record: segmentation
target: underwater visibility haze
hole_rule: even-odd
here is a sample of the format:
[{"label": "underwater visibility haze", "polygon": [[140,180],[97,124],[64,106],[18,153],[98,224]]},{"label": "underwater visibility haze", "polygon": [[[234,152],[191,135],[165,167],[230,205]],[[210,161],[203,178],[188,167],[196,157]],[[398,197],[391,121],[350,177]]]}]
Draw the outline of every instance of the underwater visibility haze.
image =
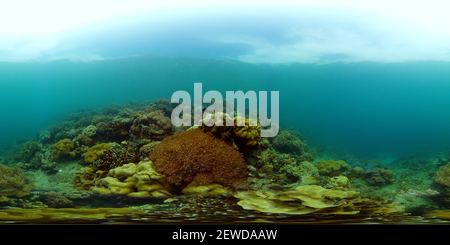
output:
[{"label": "underwater visibility haze", "polygon": [[[352,0],[326,6],[325,1],[250,5],[236,3],[208,4],[201,1],[176,7],[132,1],[137,7],[131,3],[120,12],[120,4],[113,2],[100,16],[102,1],[96,1],[76,25],[61,15],[53,16],[71,24],[51,27],[39,19],[27,29],[18,22],[17,27],[25,28],[23,34],[11,27],[0,27],[0,84],[2,112],[0,150],[0,220],[22,222],[64,222],[80,214],[81,222],[100,223],[109,219],[160,222],[163,216],[172,215],[177,222],[189,222],[189,210],[207,205],[213,210],[194,221],[201,222],[216,221],[233,222],[232,216],[241,216],[250,221],[260,220],[298,222],[313,217],[317,221],[330,219],[360,221],[386,214],[386,219],[405,220],[405,210],[418,216],[408,216],[412,222],[446,222],[450,179],[450,66],[450,31],[446,29],[442,4],[392,3],[388,9],[386,2],[364,6]],[[250,127],[248,117],[245,126],[190,129],[186,126],[174,127],[170,122],[171,111],[178,105],[169,102],[173,93],[182,90],[194,95],[194,83],[202,83],[203,93],[216,89],[225,97],[226,91],[279,91],[280,132],[273,138],[259,138],[260,127]],[[321,195],[315,206],[301,197],[313,192]],[[224,115],[224,120],[245,121],[245,115]],[[179,170],[184,158],[190,159],[190,170]],[[413,18],[422,12],[434,13],[428,18]],[[226,173],[228,167],[246,174]],[[55,210],[60,208],[66,215],[61,217]],[[285,214],[281,220],[271,214]],[[203,199],[208,194],[218,199]],[[83,208],[96,211],[82,213]],[[210,215],[223,212],[219,218]],[[194,154],[198,148],[207,150]],[[299,204],[294,207],[285,200]],[[227,208],[235,211],[225,215]],[[38,25],[47,27],[39,31]]]}]

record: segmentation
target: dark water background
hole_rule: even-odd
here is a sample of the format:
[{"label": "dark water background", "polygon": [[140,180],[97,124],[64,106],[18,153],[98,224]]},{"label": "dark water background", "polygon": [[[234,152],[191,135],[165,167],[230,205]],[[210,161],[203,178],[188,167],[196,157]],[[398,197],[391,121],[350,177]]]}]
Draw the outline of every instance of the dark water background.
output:
[{"label": "dark water background", "polygon": [[65,116],[80,109],[93,109],[105,107],[113,103],[122,104],[132,100],[143,101],[164,97],[169,99],[176,90],[184,90],[193,95],[194,83],[203,83],[203,91],[218,90],[225,98],[225,91],[280,91],[280,124],[298,129],[310,145],[339,149],[368,157],[396,156],[448,149],[450,144],[450,62],[377,63],[371,62],[326,64],[322,65],[296,63],[283,65],[253,64],[230,60],[204,59],[185,56],[172,57],[147,55],[85,62],[62,60],[46,62],[0,63],[1,119],[2,136],[0,140],[0,147],[6,147],[19,138],[35,136],[39,131],[60,120]]}]

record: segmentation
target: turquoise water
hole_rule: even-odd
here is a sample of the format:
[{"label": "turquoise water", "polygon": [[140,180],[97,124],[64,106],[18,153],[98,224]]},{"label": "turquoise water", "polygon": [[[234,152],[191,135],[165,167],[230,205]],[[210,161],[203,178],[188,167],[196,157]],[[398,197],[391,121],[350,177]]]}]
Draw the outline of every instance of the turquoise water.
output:
[{"label": "turquoise water", "polygon": [[92,109],[105,107],[113,103],[122,104],[131,101],[145,101],[163,97],[170,98],[175,91],[184,90],[193,95],[194,83],[202,83],[204,92],[217,89],[225,98],[225,91],[280,91],[280,124],[296,128],[310,145],[319,147],[326,144],[327,148],[340,150],[367,157],[398,157],[411,154],[431,152],[447,149],[450,145],[450,111],[448,107],[450,103],[450,63],[432,61],[387,64],[371,62],[326,64],[322,65],[293,63],[276,65],[247,63],[234,60],[222,60],[182,56],[173,57],[146,55],[133,57],[85,62],[62,60],[46,62],[14,63],[0,62],[0,68],[2,116],[0,127],[4,129],[0,143],[0,147],[6,147],[19,138],[30,138],[69,114],[82,109]]}]

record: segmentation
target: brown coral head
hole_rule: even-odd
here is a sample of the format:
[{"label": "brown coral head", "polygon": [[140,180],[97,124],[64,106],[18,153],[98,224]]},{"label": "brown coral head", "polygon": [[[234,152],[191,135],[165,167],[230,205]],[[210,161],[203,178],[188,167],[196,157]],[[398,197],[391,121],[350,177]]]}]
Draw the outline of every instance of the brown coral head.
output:
[{"label": "brown coral head", "polygon": [[239,189],[243,189],[248,187],[247,177],[248,173],[247,165],[242,157],[242,154],[233,147],[225,142],[215,137],[210,133],[205,133],[199,129],[194,129],[165,138],[160,144],[156,145],[150,157],[154,163],[157,171],[166,175],[167,182],[180,190],[193,181],[201,185],[206,185],[216,183]]}]

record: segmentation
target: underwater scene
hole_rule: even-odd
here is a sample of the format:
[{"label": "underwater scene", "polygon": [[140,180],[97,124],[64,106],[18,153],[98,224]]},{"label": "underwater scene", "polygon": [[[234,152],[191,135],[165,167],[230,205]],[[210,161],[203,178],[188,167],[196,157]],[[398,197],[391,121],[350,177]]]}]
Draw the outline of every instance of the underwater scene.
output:
[{"label": "underwater scene", "polygon": [[[80,23],[62,26],[69,14],[52,26],[30,16],[19,34],[11,27],[0,27],[0,98],[2,135],[0,139],[0,224],[449,224],[450,218],[450,32],[432,19],[407,19],[408,15],[381,11],[379,7],[364,8],[351,1],[342,6],[270,4],[258,5],[198,3],[176,7],[152,2],[131,1],[135,9],[114,3],[104,10],[102,1],[93,1],[91,9],[100,11],[93,18],[88,11]],[[426,10],[428,6],[411,5],[410,12]],[[439,18],[442,8],[435,8],[433,14]]]}]

